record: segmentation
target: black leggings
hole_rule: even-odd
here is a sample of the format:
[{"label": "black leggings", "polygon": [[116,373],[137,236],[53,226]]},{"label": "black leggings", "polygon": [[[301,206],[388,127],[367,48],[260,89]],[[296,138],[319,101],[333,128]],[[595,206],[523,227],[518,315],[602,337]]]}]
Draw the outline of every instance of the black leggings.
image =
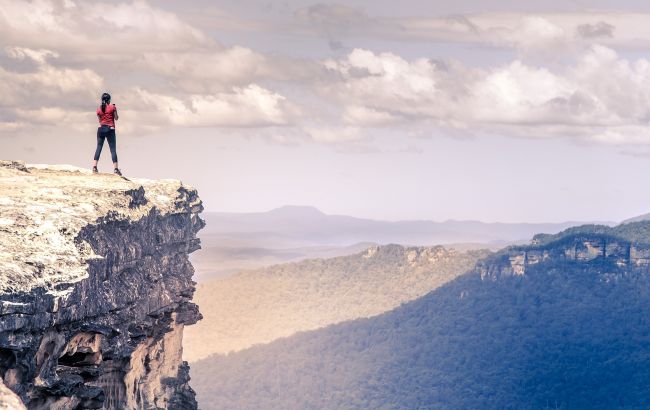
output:
[{"label": "black leggings", "polygon": [[104,140],[107,138],[110,149],[113,163],[117,163],[118,161],[116,150],[116,137],[115,130],[107,126],[100,126],[97,131],[97,146],[94,158],[95,162],[99,160],[104,143]]}]

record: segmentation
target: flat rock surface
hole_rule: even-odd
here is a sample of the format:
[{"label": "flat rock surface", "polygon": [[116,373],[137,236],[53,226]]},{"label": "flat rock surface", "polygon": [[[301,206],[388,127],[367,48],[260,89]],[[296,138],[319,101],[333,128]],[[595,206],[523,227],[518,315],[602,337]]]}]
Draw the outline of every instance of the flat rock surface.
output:
[{"label": "flat rock surface", "polygon": [[56,284],[75,282],[87,277],[87,260],[97,257],[86,244],[73,240],[82,228],[109,214],[114,218],[136,221],[146,215],[154,207],[162,214],[175,212],[177,206],[176,199],[182,182],[175,180],[164,180],[128,179],[110,174],[93,174],[90,170],[64,165],[28,165],[15,161],[0,161],[0,264],[4,273],[0,276],[0,293],[28,292],[37,287],[48,289],[50,293],[58,293]]}]

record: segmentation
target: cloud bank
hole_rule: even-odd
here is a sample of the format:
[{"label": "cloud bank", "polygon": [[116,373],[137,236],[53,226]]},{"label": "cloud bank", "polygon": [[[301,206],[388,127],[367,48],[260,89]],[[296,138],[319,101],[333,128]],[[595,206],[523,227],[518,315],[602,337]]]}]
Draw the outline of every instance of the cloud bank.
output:
[{"label": "cloud bank", "polygon": [[33,131],[38,127],[59,125],[64,117],[81,120],[70,124],[80,130],[94,123],[94,106],[103,90],[113,92],[122,109],[123,118],[131,115],[140,122],[122,129],[128,133],[144,134],[165,126],[196,127],[259,127],[288,124],[296,111],[281,94],[256,83],[265,78],[265,56],[250,49],[236,45],[227,47],[189,25],[177,16],[155,7],[146,1],[124,2],[110,5],[88,2],[45,0],[18,2],[2,0],[0,4],[0,44],[5,50],[0,62],[0,90],[3,94],[3,114],[0,118],[2,129]]},{"label": "cloud bank", "polygon": [[[227,127],[250,128],[264,136],[281,129],[272,140],[284,143],[298,139],[338,145],[369,141],[377,130],[389,131],[404,136],[428,130],[451,135],[478,134],[533,138],[568,138],[607,144],[650,144],[650,60],[624,56],[629,50],[650,50],[650,15],[641,13],[499,13],[391,18],[371,15],[364,11],[342,4],[319,4],[293,10],[290,24],[249,24],[257,30],[267,30],[275,35],[308,35],[326,38],[331,57],[305,57],[299,49],[292,55],[265,52],[237,44],[224,45],[202,28],[193,27],[180,13],[172,13],[143,0],[110,4],[64,0],[36,0],[25,2],[0,0],[0,91],[4,97],[0,112],[0,130],[6,135],[16,135],[64,123],[81,132],[94,125],[94,107],[102,91],[113,91],[124,118],[138,118],[122,129],[132,135],[145,135],[163,127]],[[381,45],[401,42],[463,43],[489,50],[511,50],[507,60],[485,64],[464,62],[444,56],[406,57],[393,50],[346,46],[363,37],[376,39]]]},{"label": "cloud bank", "polygon": [[558,69],[530,65],[520,60],[490,68],[467,67],[459,63],[443,63],[425,58],[408,60],[391,53],[374,53],[367,50],[355,49],[341,60],[329,60],[324,63],[330,70],[338,74],[338,82],[325,84],[320,88],[325,97],[338,102],[343,108],[343,120],[350,125],[368,127],[425,120],[440,127],[511,135],[519,137],[572,137],[607,143],[650,143],[648,124],[650,117],[650,61],[643,59],[629,61],[618,56],[616,52],[603,46],[593,46],[576,58],[572,64]]}]

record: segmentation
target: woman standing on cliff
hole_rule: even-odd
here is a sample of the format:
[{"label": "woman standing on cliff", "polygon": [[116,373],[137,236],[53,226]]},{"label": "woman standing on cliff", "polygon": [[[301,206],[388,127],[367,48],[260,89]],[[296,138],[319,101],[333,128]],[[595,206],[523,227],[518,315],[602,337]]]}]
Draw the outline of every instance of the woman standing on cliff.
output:
[{"label": "woman standing on cliff", "polygon": [[115,104],[110,104],[111,96],[107,93],[103,93],[101,97],[101,105],[96,112],[99,122],[99,126],[97,132],[97,148],[94,156],[93,169],[93,174],[98,172],[97,164],[104,144],[104,139],[108,140],[114,168],[114,173],[117,175],[122,176],[121,172],[118,167],[118,162],[116,150],[116,145],[115,122],[119,118]]}]

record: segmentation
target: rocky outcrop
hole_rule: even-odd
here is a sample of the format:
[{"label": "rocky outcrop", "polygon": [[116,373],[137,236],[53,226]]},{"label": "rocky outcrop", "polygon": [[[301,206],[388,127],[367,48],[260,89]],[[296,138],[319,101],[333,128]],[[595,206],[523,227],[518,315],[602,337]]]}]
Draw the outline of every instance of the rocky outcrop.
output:
[{"label": "rocky outcrop", "polygon": [[477,269],[483,279],[495,280],[500,277],[522,275],[526,274],[529,269],[541,263],[558,265],[568,263],[589,265],[592,270],[595,264],[600,264],[603,273],[613,273],[624,268],[628,271],[650,271],[650,244],[631,241],[613,234],[606,234],[598,232],[578,232],[574,234],[560,235],[554,241],[552,236],[543,237],[543,242],[538,239],[533,239],[531,246],[515,246],[507,248],[499,252],[494,256],[478,263]]},{"label": "rocky outcrop", "polygon": [[184,327],[202,318],[196,305],[191,302],[194,290],[193,270],[187,255],[200,247],[195,234],[205,225],[198,215],[203,208],[195,190],[177,181],[128,180],[112,175],[94,175],[87,171],[67,166],[28,166],[19,162],[0,161],[0,375],[5,385],[15,392],[30,409],[71,409],[94,408],[117,409],[195,409],[196,403],[189,381],[188,364],[182,361],[182,336]]},{"label": "rocky outcrop", "polygon": [[24,410],[26,409],[24,405],[18,396],[12,391],[5,386],[0,381],[0,410]]}]

